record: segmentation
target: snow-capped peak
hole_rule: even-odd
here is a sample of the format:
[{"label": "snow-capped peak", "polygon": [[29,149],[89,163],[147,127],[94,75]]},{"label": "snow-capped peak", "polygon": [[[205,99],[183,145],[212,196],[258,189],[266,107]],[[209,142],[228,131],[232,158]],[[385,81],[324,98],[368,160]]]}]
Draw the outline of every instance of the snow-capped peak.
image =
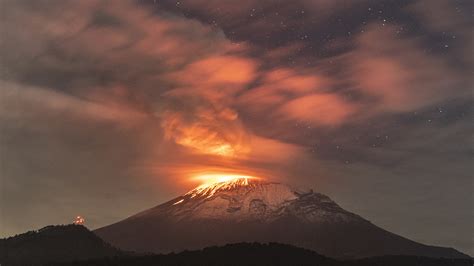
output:
[{"label": "snow-capped peak", "polygon": [[231,190],[239,187],[248,186],[256,182],[255,178],[244,176],[242,177],[238,177],[225,181],[209,184],[203,184],[199,186],[185,194],[185,196],[190,196],[191,198],[198,197],[204,197],[209,198],[213,196],[216,192],[221,191]]},{"label": "snow-capped peak", "polygon": [[157,213],[167,213],[167,217],[172,217],[177,220],[200,220],[207,219],[233,221],[247,221],[251,220],[272,221],[289,217],[308,222],[323,222],[346,221],[353,219],[354,215],[345,211],[326,196],[310,191],[302,192],[280,183],[273,182],[260,178],[250,178],[244,176],[232,178],[226,181],[204,184],[167,203],[139,214],[136,216],[151,215],[158,215]]}]

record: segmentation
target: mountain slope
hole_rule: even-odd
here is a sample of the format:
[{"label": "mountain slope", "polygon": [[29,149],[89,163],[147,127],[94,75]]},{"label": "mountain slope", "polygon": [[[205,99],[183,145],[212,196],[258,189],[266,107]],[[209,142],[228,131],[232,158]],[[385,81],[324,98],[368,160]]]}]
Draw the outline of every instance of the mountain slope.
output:
[{"label": "mountain slope", "polygon": [[115,256],[122,254],[120,251],[110,246],[82,225],[64,225],[60,226],[48,226],[36,231],[30,231],[26,233],[4,239],[0,239],[0,265],[12,265],[16,264],[21,265],[36,263],[44,263],[68,261],[92,258],[99,258]]},{"label": "mountain slope", "polygon": [[383,230],[359,216],[344,210],[328,197],[311,191],[303,192],[294,190],[285,185],[257,180],[242,178],[226,182],[198,187],[184,195],[111,225],[95,230],[97,234],[105,240],[122,249],[141,252],[158,252],[180,251],[186,249],[199,249],[207,246],[243,242],[276,242],[289,244],[310,249],[327,256],[338,258],[356,258],[389,255],[411,255],[433,257],[462,258],[467,256],[453,249],[429,246],[420,244]]}]

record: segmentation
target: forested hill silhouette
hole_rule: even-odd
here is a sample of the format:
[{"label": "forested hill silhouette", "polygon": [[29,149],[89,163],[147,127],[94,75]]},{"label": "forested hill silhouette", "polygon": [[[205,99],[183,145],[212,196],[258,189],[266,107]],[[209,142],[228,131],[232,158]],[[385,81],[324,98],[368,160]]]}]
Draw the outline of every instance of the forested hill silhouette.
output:
[{"label": "forested hill silhouette", "polygon": [[105,242],[85,227],[81,225],[69,224],[71,225],[62,225],[48,226],[36,231],[31,231],[18,235],[4,239],[0,239],[0,265],[19,265],[40,264],[97,258],[101,258],[122,255],[122,252]]},{"label": "forested hill silhouette", "polygon": [[274,266],[304,266],[308,265],[315,266],[401,266],[472,266],[471,260],[467,259],[440,259],[423,257],[405,256],[392,256],[378,257],[348,261],[340,261],[323,256],[309,250],[295,247],[290,245],[274,243],[265,244],[255,243],[238,243],[217,247],[210,247],[195,251],[185,251],[178,253],[172,253],[164,255],[132,256],[119,257],[95,260],[79,261],[69,263],[57,264],[64,266],[95,265],[118,265],[131,266],[139,265],[143,266],[150,265],[183,266]]}]

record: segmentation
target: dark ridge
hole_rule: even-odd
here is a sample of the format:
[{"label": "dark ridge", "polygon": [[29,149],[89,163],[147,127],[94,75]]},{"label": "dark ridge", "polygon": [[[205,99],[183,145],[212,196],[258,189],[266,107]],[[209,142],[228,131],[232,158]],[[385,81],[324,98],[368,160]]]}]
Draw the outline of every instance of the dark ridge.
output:
[{"label": "dark ridge", "polygon": [[11,237],[0,240],[0,265],[27,265],[40,264],[78,260],[118,256],[124,253],[107,243],[83,226],[70,224],[71,225],[60,225],[48,226],[36,231],[31,231]]},{"label": "dark ridge", "polygon": [[442,259],[408,256],[388,256],[371,258],[348,261],[340,261],[323,256],[309,250],[295,247],[290,245],[274,243],[265,244],[255,243],[239,243],[216,247],[210,247],[195,251],[185,251],[178,253],[172,253],[164,255],[130,256],[100,259],[76,261],[67,263],[57,264],[63,266],[96,265],[121,265],[130,266],[140,265],[193,266],[203,265],[208,266],[299,266],[313,265],[320,266],[434,266],[472,266],[472,261],[469,259]]}]

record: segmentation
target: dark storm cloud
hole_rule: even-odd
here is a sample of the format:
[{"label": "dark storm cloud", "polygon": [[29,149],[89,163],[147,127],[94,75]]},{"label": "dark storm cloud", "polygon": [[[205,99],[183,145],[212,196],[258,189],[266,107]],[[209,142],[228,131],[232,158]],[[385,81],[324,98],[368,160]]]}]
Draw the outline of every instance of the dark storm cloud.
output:
[{"label": "dark storm cloud", "polygon": [[[472,217],[464,212],[472,208],[469,198],[471,149],[467,142],[470,135],[472,48],[470,1],[255,1],[186,1],[3,1],[2,8],[0,51],[1,94],[0,121],[2,149],[2,232],[9,234],[51,223],[66,222],[79,213],[91,219],[90,226],[104,225],[165,199],[189,186],[182,176],[200,169],[230,169],[268,175],[290,183],[308,185],[334,197],[345,206],[392,230],[424,242],[455,246],[472,253],[472,242],[437,232],[449,223],[458,223],[453,234],[472,229]],[[424,228],[405,220],[416,216],[420,220],[433,220]],[[439,207],[447,212],[441,216],[428,211]],[[116,201],[124,206],[119,209],[111,208]],[[424,198],[419,190],[431,190]]]}]

